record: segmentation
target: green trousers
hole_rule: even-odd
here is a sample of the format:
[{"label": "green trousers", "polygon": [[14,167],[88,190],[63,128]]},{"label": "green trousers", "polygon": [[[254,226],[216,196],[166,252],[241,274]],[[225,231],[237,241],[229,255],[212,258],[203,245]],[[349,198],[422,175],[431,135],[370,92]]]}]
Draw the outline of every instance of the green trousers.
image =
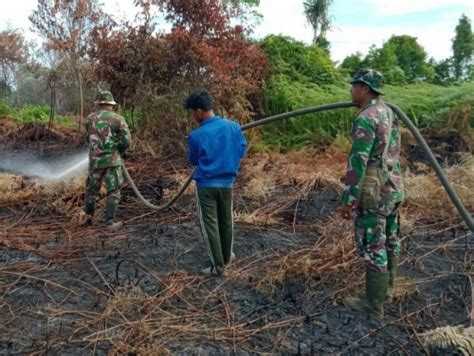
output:
[{"label": "green trousers", "polygon": [[117,167],[101,168],[97,168],[90,171],[87,178],[86,185],[85,200],[86,206],[95,206],[95,203],[100,194],[101,185],[104,181],[107,195],[107,204],[113,204],[118,205],[121,197],[120,186],[123,182],[122,166],[115,166]]},{"label": "green trousers", "polygon": [[387,273],[388,271],[388,265],[391,265],[400,258],[401,253],[399,217],[399,212],[400,204],[398,203],[391,210],[386,207],[384,211],[380,211],[371,209],[356,209],[355,224],[355,239],[358,253],[364,260],[367,271]]},{"label": "green trousers", "polygon": [[232,188],[197,188],[196,193],[197,207],[201,230],[202,235],[207,245],[211,260],[214,267],[222,267],[228,264],[231,260],[233,245],[233,207]]}]

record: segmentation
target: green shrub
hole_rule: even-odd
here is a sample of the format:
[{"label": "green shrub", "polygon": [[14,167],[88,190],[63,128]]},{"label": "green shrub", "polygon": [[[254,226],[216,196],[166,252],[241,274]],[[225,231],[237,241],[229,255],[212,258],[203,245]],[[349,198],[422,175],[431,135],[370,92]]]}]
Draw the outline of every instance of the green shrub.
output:
[{"label": "green shrub", "polygon": [[121,107],[120,106],[117,112],[117,113],[123,117],[131,129],[140,127],[142,122],[142,115],[140,111],[136,110],[133,113],[133,117],[131,110],[128,110]]},{"label": "green shrub", "polygon": [[[45,124],[49,123],[50,107],[46,105],[27,105],[20,109],[15,117],[16,120],[24,124],[31,123],[41,124]],[[76,125],[75,121],[70,117],[55,115],[53,123],[65,126],[72,126]]]},{"label": "green shrub", "polygon": [[27,105],[20,110],[18,114],[18,118],[20,122],[25,123],[47,123],[49,120],[49,107],[44,105]]},{"label": "green shrub", "polygon": [[[460,85],[447,87],[424,83],[402,86],[386,86],[384,100],[389,101],[401,107],[418,127],[439,126],[441,122],[450,116],[446,114],[458,108],[460,104],[466,105],[466,101],[470,101],[473,106],[474,82],[467,82]],[[298,118],[288,119],[284,122],[266,126],[262,130],[262,137],[268,145],[285,149],[295,149],[309,144],[332,141],[338,136],[346,136],[350,134],[352,122],[356,114],[355,109],[341,109],[319,113],[306,115]],[[269,80],[265,96],[265,106],[266,116],[269,116],[322,104],[350,101],[349,84],[344,87],[333,85],[323,87],[310,83],[304,83],[293,81],[285,75],[279,75]],[[474,107],[472,108],[470,123],[474,126]]]},{"label": "green shrub", "polygon": [[270,35],[263,40],[260,44],[270,63],[270,75],[285,75],[291,80],[316,83],[321,85],[326,84],[333,84],[338,81],[337,72],[327,52],[315,45],[308,46],[302,42],[297,41],[289,37],[274,35]]},{"label": "green shrub", "polygon": [[455,109],[458,105],[471,97],[471,103],[474,90],[474,81],[470,82],[466,82],[460,85],[442,86],[432,84],[424,83],[409,85],[401,87],[389,86],[385,89],[386,95],[384,99],[400,106],[414,122],[418,127],[426,127],[432,125],[445,117],[445,112]]},{"label": "green shrub", "polygon": [[[296,148],[319,141],[330,141],[339,133],[346,133],[350,131],[351,123],[354,113],[352,109],[329,111],[305,115],[301,117],[288,119],[284,122],[264,127],[262,135],[269,145],[274,145],[289,149]],[[298,82],[291,81],[285,76],[276,76],[269,81],[265,97],[265,106],[266,116],[273,115],[322,104],[347,101],[349,96],[347,88],[333,85],[323,87],[309,83],[305,84]]]},{"label": "green shrub", "polygon": [[4,102],[0,100],[0,117],[4,117],[13,116],[15,113],[15,109],[11,107],[7,104]]}]

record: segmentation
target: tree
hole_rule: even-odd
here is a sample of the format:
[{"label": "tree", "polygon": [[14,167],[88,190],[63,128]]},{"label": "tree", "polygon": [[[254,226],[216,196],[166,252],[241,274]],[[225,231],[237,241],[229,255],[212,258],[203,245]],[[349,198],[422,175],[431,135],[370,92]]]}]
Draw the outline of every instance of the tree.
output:
[{"label": "tree", "polygon": [[24,37],[19,31],[13,30],[7,30],[0,32],[0,70],[2,71],[1,90],[3,94],[10,92],[13,84],[15,70],[17,69],[18,65],[25,62],[27,56]]},{"label": "tree", "polygon": [[357,71],[364,66],[362,65],[363,61],[363,57],[362,53],[358,52],[355,52],[357,53],[348,56],[343,60],[340,66],[342,69],[346,70],[350,77],[354,76]]},{"label": "tree", "polygon": [[393,85],[403,85],[407,83],[405,73],[400,67],[397,66],[388,70],[383,73],[385,83]]},{"label": "tree", "polygon": [[21,65],[16,72],[17,80],[16,92],[19,99],[16,103],[19,107],[27,105],[43,105],[48,104],[48,94],[46,78],[49,70],[39,63],[34,61],[30,61]]},{"label": "tree", "polygon": [[68,61],[75,76],[78,88],[80,111],[79,129],[81,129],[84,112],[84,77],[85,63],[87,60],[87,55],[92,42],[91,35],[97,26],[103,26],[110,19],[102,12],[101,5],[97,0],[38,0],[37,8],[29,18],[32,25],[32,29],[45,39],[45,49],[55,52],[62,56]]},{"label": "tree", "polygon": [[259,19],[261,16],[254,8],[260,5],[260,0],[220,0],[221,6],[225,7],[227,12],[232,16],[239,19],[244,23],[247,23],[250,19],[257,18]]},{"label": "tree", "polygon": [[385,83],[395,85],[401,85],[406,84],[406,75],[402,68],[398,65],[398,61],[394,45],[388,42],[380,48],[376,48],[375,45],[371,46],[367,55],[361,63],[361,67],[368,67],[379,71],[383,74]]},{"label": "tree", "polygon": [[271,70],[272,74],[287,76],[291,81],[311,82],[317,84],[333,84],[337,81],[334,66],[328,54],[322,49],[314,45],[309,46],[292,38],[283,36],[273,35],[269,35],[262,41],[261,46],[266,54],[271,66]]},{"label": "tree", "polygon": [[453,54],[453,63],[455,76],[457,80],[467,78],[471,75],[474,57],[474,35],[472,31],[471,21],[464,13],[460,19],[458,24],[455,29],[456,34],[452,44]]},{"label": "tree", "polygon": [[439,62],[431,61],[435,73],[433,82],[437,84],[447,84],[453,81],[455,78],[453,71],[453,63],[452,58],[448,58],[440,61]]},{"label": "tree", "polygon": [[[264,54],[257,44],[248,41],[245,37],[247,29],[233,21],[240,11],[225,5],[221,0],[206,0],[206,7],[201,0],[158,0],[137,2],[143,9],[142,21],[139,25],[123,24],[112,29],[100,28],[94,34],[95,48],[90,52],[95,64],[95,72],[102,86],[111,88],[121,104],[131,110],[137,108],[141,113],[143,127],[151,134],[157,133],[175,141],[168,144],[175,146],[176,140],[180,141],[189,129],[189,120],[183,116],[182,105],[183,98],[193,89],[203,86],[212,92],[219,110],[240,121],[248,120],[252,114],[254,99],[263,89],[267,63]],[[166,18],[171,26],[171,30],[167,32],[160,31],[154,24],[151,13],[158,9]]]},{"label": "tree", "polygon": [[166,47],[160,36],[154,36],[155,27],[151,22],[151,15],[145,10],[142,24],[136,26],[126,23],[119,28],[110,29],[106,28],[97,29],[94,34],[94,46],[89,53],[95,61],[95,75],[101,82],[101,86],[107,87],[114,93],[116,101],[120,103],[123,107],[131,110],[132,126],[136,126],[133,117],[135,106],[140,106],[142,101],[147,97],[146,93],[151,86],[156,94],[162,92],[165,88],[158,88],[160,84],[166,84],[161,80],[153,84],[153,77],[158,78],[166,64],[162,62],[163,66],[159,66],[157,62],[166,57]]},{"label": "tree", "polygon": [[366,57],[363,62],[364,67],[369,67],[379,71],[385,73],[393,69],[398,66],[398,61],[397,57],[395,53],[395,47],[391,44],[387,42],[381,48],[377,48],[373,45],[370,49]]},{"label": "tree", "polygon": [[418,43],[416,38],[408,35],[402,35],[400,36],[392,36],[384,45],[384,47],[391,46],[392,49],[397,60],[397,65],[402,69],[405,74],[406,78],[409,82],[413,82],[417,80],[431,80],[434,75],[434,70],[427,64],[427,54],[424,48]]},{"label": "tree", "polygon": [[322,48],[328,51],[329,49],[329,42],[327,41],[325,36],[331,25],[331,19],[329,15],[329,8],[332,3],[332,0],[308,0],[304,2],[304,9],[306,17],[308,21],[311,25],[313,29],[313,44],[318,45]]},{"label": "tree", "polygon": [[240,7],[244,5],[249,6],[257,6],[260,4],[260,0],[222,0],[221,3],[225,4],[223,5],[228,5],[234,7]]}]

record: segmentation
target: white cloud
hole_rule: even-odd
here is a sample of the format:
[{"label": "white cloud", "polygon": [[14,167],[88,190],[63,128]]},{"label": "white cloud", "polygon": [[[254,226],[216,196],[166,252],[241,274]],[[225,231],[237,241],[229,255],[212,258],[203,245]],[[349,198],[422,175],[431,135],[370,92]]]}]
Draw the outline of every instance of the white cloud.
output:
[{"label": "white cloud", "polygon": [[[451,52],[451,41],[458,18],[446,18],[427,27],[414,26],[410,27],[403,26],[395,27],[388,26],[378,27],[371,26],[370,21],[361,20],[361,26],[346,26],[337,22],[337,16],[334,28],[328,35],[331,45],[332,56],[334,60],[341,60],[348,55],[357,51],[366,53],[371,44],[380,45],[394,34],[407,34],[417,37],[419,41],[426,49],[430,56],[440,59],[450,56]],[[303,0],[261,0],[259,10],[264,16],[262,23],[255,30],[255,36],[260,38],[272,33],[287,35],[310,44],[312,37],[312,30],[305,19],[303,5]],[[399,15],[433,9],[446,5],[460,5],[465,6],[467,15],[474,17],[474,0],[361,0],[368,6],[373,6],[380,16]],[[36,6],[38,0],[0,0],[2,8],[0,15],[0,29],[4,29],[8,23],[12,28],[19,28],[23,30],[29,39],[38,39],[28,30],[31,26],[28,17]],[[120,18],[134,19],[136,11],[132,0],[104,0],[106,11]],[[348,0],[335,0],[339,1],[350,1]]]},{"label": "white cloud", "polygon": [[293,37],[301,41],[310,42],[312,38],[312,30],[306,21],[304,15],[303,0],[288,0],[284,1],[266,0],[261,0],[261,2],[258,10],[264,17],[262,22],[255,30],[255,35],[258,37],[263,37],[269,34],[282,34]]},{"label": "white cloud", "polygon": [[[4,28],[8,25],[14,28],[20,28],[27,32],[31,25],[28,18],[37,7],[37,0],[18,0],[14,1],[6,0],[0,0],[0,6],[2,7],[2,11],[0,11],[0,28]],[[133,4],[133,0],[104,0],[104,9],[109,13],[114,15],[114,17],[133,20],[137,12],[137,8]]]},{"label": "white cloud", "polygon": [[[348,26],[335,22],[334,27],[328,34],[328,38],[331,43],[331,51],[333,60],[341,61],[348,55],[359,51],[365,54],[373,43],[379,47],[393,35],[410,35],[418,38],[419,43],[426,49],[429,55],[437,59],[443,59],[451,56],[451,40],[454,36],[454,31],[458,18],[445,18],[438,22],[434,22],[429,27],[411,26],[389,26],[377,27],[371,26],[370,21],[362,20],[360,26]],[[272,0],[261,0],[259,11],[265,16],[262,23],[255,31],[255,36],[262,37],[271,33],[287,35],[310,44],[312,37],[312,29],[306,22],[303,11],[303,0],[276,1]],[[398,15],[433,9],[448,4],[464,5],[469,9],[474,7],[474,0],[362,0],[370,6],[374,6],[381,16],[398,14]]]},{"label": "white cloud", "polygon": [[474,15],[474,0],[362,0],[369,6],[374,7],[379,15],[386,16],[395,16],[426,11],[440,8],[446,6],[451,6],[456,5],[465,6],[467,10],[466,11],[468,16]]},{"label": "white cloud", "polygon": [[126,1],[122,0],[103,0],[104,5],[104,9],[106,13],[112,14],[116,19],[125,19],[129,21],[133,21],[139,10],[140,9],[134,6],[133,1],[129,0]]},{"label": "white cloud", "polygon": [[30,27],[30,23],[28,18],[31,14],[33,9],[36,8],[37,0],[20,0],[13,1],[5,0],[1,0],[0,3],[1,8],[0,15],[0,28],[4,29],[9,26],[12,28],[19,28],[27,32]]},{"label": "white cloud", "polygon": [[393,35],[409,35],[417,38],[419,43],[425,48],[429,56],[438,60],[446,58],[451,55],[451,41],[454,36],[454,29],[458,19],[451,21],[445,21],[431,25],[428,28],[415,26],[411,27],[374,27],[352,26],[345,26],[337,27],[328,34],[328,38],[331,43],[332,59],[341,61],[348,55],[358,51],[366,54],[370,46],[374,43],[378,48]]}]

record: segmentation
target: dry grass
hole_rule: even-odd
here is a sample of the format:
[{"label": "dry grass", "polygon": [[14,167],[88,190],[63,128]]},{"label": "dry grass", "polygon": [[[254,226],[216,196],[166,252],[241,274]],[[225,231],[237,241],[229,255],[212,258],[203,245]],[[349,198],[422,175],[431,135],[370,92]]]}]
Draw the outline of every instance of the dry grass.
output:
[{"label": "dry grass", "polygon": [[[176,342],[200,345],[216,342],[237,346],[244,343],[256,335],[262,335],[274,329],[279,329],[303,321],[303,317],[290,318],[271,322],[258,318],[244,322],[237,322],[226,296],[220,294],[218,290],[211,290],[203,293],[201,286],[205,279],[201,277],[189,276],[183,273],[171,273],[164,277],[160,277],[143,265],[138,265],[141,271],[151,278],[160,286],[161,291],[154,294],[145,293],[137,286],[126,286],[110,290],[105,307],[101,313],[65,310],[59,307],[47,311],[52,318],[59,317],[65,313],[77,315],[76,329],[70,342],[86,344],[88,349],[94,350],[99,345],[110,344],[110,354],[122,354],[130,352],[137,354],[169,354],[166,347]],[[232,283],[232,279],[227,279],[225,283]]]},{"label": "dry grass", "polygon": [[271,214],[268,214],[259,210],[254,211],[249,213],[245,212],[234,212],[234,222],[258,226],[262,226],[266,227],[267,226],[280,224],[277,218],[271,216]]},{"label": "dry grass", "polygon": [[[262,292],[271,294],[275,289],[279,285],[291,280],[311,280],[316,278],[331,288],[335,295],[347,286],[347,274],[354,274],[361,265],[356,256],[354,246],[352,239],[352,227],[350,223],[334,218],[332,218],[324,223],[320,227],[313,247],[295,251],[272,260],[269,264],[264,266],[264,272],[262,276],[256,283],[256,288]],[[356,280],[357,276],[350,280],[352,281]]]},{"label": "dry grass", "polygon": [[18,131],[19,126],[15,121],[10,118],[6,117],[1,117],[0,120],[0,140],[2,140],[7,136],[14,132]]},{"label": "dry grass", "polygon": [[48,200],[63,197],[72,194],[74,194],[84,189],[84,185],[86,177],[84,174],[65,181],[46,181],[39,179],[27,179],[23,177],[7,173],[0,173],[0,192],[2,193],[0,196],[0,205],[6,205],[23,203],[26,200],[37,198],[42,198]]},{"label": "dry grass", "polygon": [[25,189],[26,184],[23,178],[12,174],[0,173],[0,205],[13,204],[20,204],[23,202],[29,200],[33,196],[38,193],[32,189]]},{"label": "dry grass", "polygon": [[452,327],[448,326],[446,327],[441,327],[430,331],[420,335],[423,341],[429,349],[440,354],[458,354],[466,356],[473,355],[474,353],[474,327],[467,328],[459,327]]},{"label": "dry grass", "polygon": [[[159,286],[158,292],[148,293],[134,285],[110,288],[106,292],[94,290],[104,302],[104,307],[98,312],[65,309],[59,305],[46,311],[53,319],[72,314],[78,319],[70,341],[86,346],[86,350],[93,350],[99,345],[110,345],[110,354],[134,353],[146,355],[169,354],[167,347],[177,342],[200,345],[207,342],[231,345],[236,349],[250,340],[269,343],[270,330],[275,333],[303,322],[306,316],[298,316],[269,321],[261,317],[238,322],[227,296],[221,293],[221,286],[210,290],[202,287],[206,279],[179,272],[170,273],[163,278],[140,264],[139,269]],[[91,242],[102,233],[98,228],[81,228],[77,225],[82,219],[82,199],[84,176],[67,182],[51,183],[40,182],[6,174],[0,174],[0,205],[14,208],[21,212],[15,221],[3,220],[0,241],[7,247],[31,252],[54,259],[69,259],[94,248]],[[235,196],[239,206],[235,213],[236,221],[257,226],[282,225],[281,212],[293,209],[315,188],[339,191],[346,164],[346,154],[333,147],[329,152],[319,153],[311,149],[284,154],[269,153],[255,155],[245,160]],[[252,256],[229,269],[224,284],[238,285],[244,283],[269,296],[273,296],[279,289],[290,281],[316,281],[317,288],[329,291],[331,300],[358,290],[362,283],[361,277],[362,261],[355,255],[351,223],[341,221],[335,213],[320,222],[314,236],[314,245],[258,260]],[[430,173],[422,176],[406,176],[406,184],[408,199],[403,213],[414,221],[451,216],[454,210],[434,175]],[[139,188],[146,188],[158,176],[163,176],[168,187],[165,191],[165,200],[173,195],[190,170],[182,164],[173,164],[166,161],[159,164],[141,162],[128,164]],[[189,203],[187,216],[183,211],[158,215],[144,210],[136,199],[128,198],[121,208],[129,218],[128,223],[149,219],[158,224],[172,223],[176,224],[194,214],[194,205]],[[474,185],[473,159],[447,169],[448,177],[471,210],[474,202]],[[62,246],[46,249],[41,245],[55,240],[59,234],[69,236]],[[191,198],[193,187],[187,189],[185,198]],[[281,350],[291,351],[280,339]],[[109,241],[121,237],[110,235]]]},{"label": "dry grass", "polygon": [[[346,165],[346,154],[333,148],[324,153],[318,153],[312,148],[286,154],[268,153],[255,155],[248,158],[244,162],[236,191],[236,201],[235,218],[237,222],[259,226],[287,224],[283,214],[296,214],[300,202],[305,200],[313,189],[342,190],[341,178],[344,174]],[[0,172],[0,206],[7,207],[22,206],[23,210],[33,207],[36,212],[46,216],[64,217],[71,225],[67,228],[75,232],[78,224],[84,220],[82,196],[84,187],[85,176],[76,177],[72,180],[59,182],[48,182],[25,178]],[[425,175],[406,175],[405,180],[407,200],[403,210],[404,226],[414,226],[422,219],[436,221],[457,216],[455,209],[433,172]],[[138,185],[142,187],[153,184],[158,175],[165,179],[165,201],[174,195],[181,183],[190,172],[183,164],[164,162],[151,165],[143,162],[129,164],[129,168]],[[474,211],[474,160],[472,156],[460,165],[446,168],[446,173],[469,210]],[[129,215],[145,214],[138,200],[133,197],[131,202],[121,208],[130,211]],[[192,200],[194,187],[190,185],[185,194],[188,200]],[[333,222],[329,221],[324,228],[329,231]],[[190,205],[190,214],[194,213],[194,207]],[[103,201],[99,205],[99,210],[103,209]],[[336,216],[333,221],[338,221]]]},{"label": "dry grass", "polygon": [[[406,196],[405,211],[405,216],[410,225],[414,225],[418,220],[431,218],[437,219],[457,216],[457,211],[435,174],[431,172],[426,175],[409,175],[405,177]],[[460,165],[445,168],[448,179],[469,211],[474,212],[474,156],[470,156]]]},{"label": "dry grass", "polygon": [[[206,278],[176,271],[160,277],[151,269],[137,263],[137,269],[151,284],[110,285],[112,278],[94,266],[99,281],[94,285],[63,282],[54,279],[48,269],[51,264],[77,264],[87,252],[110,253],[95,246],[105,232],[95,227],[78,227],[83,218],[84,176],[65,182],[49,183],[0,173],[0,207],[11,208],[11,213],[0,216],[0,243],[7,249],[20,250],[46,257],[49,262],[22,261],[7,268],[0,266],[2,293],[27,287],[27,283],[38,283],[37,287],[52,297],[56,290],[65,291],[65,298],[51,298],[44,309],[27,311],[43,313],[51,320],[64,321],[73,320],[68,338],[60,341],[66,344],[78,345],[89,354],[106,345],[110,354],[167,355],[174,345],[221,345],[236,353],[244,345],[250,349],[294,353],[289,338],[289,330],[303,323],[308,316],[298,312],[268,319],[269,312],[256,313],[250,317],[240,318],[232,294],[241,287],[262,293],[271,301],[282,297],[278,293],[293,282],[309,286],[297,302],[306,303],[312,299],[306,293],[323,293],[324,303],[310,311],[319,315],[339,297],[358,291],[362,285],[362,261],[355,255],[351,222],[342,222],[336,214],[330,214],[313,229],[314,242],[312,246],[294,246],[294,250],[263,256],[244,256],[231,266],[222,281],[211,283]],[[236,191],[235,221],[256,226],[289,227],[282,213],[294,212],[293,232],[299,203],[305,200],[313,189],[340,191],[346,164],[346,153],[350,146],[348,138],[340,135],[324,154],[310,148],[285,154],[271,153],[257,154],[245,159]],[[414,226],[422,220],[444,221],[443,225],[432,228],[447,229],[457,222],[453,218],[457,214],[430,168],[420,166],[426,175],[409,175],[405,178],[408,199],[403,211],[406,225],[410,222]],[[165,181],[165,201],[173,195],[191,170],[183,162],[171,157],[160,157],[159,163],[153,160],[126,163],[140,190],[146,191],[160,175]],[[189,186],[178,209],[159,214],[145,210],[137,199],[126,195],[120,208],[127,225],[150,222],[154,225],[178,224],[194,215],[195,208],[193,202],[194,186]],[[470,210],[474,210],[474,162],[472,158],[459,166],[447,168],[448,177]],[[21,143],[47,135],[33,126],[13,135],[17,128],[4,124],[0,119],[0,136],[7,135]],[[416,290],[416,281],[399,278],[397,291],[402,299]],[[156,158],[156,149],[144,141],[136,151]],[[85,306],[76,302],[85,293],[94,297],[94,306]],[[108,249],[128,233],[106,235]],[[404,143],[413,144],[413,138],[405,132],[403,136]],[[447,244],[424,251],[420,259]],[[57,139],[66,140],[73,135],[57,134]],[[409,318],[407,310],[403,310],[403,317],[394,324]],[[271,304],[271,308],[286,308],[283,304]],[[99,214],[104,208],[103,201],[98,204]],[[42,270],[50,280],[38,276]],[[9,310],[14,320],[17,310]],[[365,338],[372,337],[375,332],[371,331]]]},{"label": "dry grass", "polygon": [[311,148],[285,154],[273,153],[258,154],[246,159],[242,169],[241,179],[245,182],[244,190],[244,195],[249,198],[258,198],[267,197],[277,190],[282,188],[291,186],[304,187],[309,185],[313,187],[318,185],[330,188],[337,187],[344,172],[346,161],[345,154],[340,152],[333,152],[329,151],[323,154],[319,154]]},{"label": "dry grass", "polygon": [[325,153],[318,153],[313,149],[306,149],[285,154],[271,153],[257,154],[245,160],[242,169],[238,182],[237,201],[244,208],[236,213],[236,219],[240,222],[250,223],[259,226],[266,226],[277,223],[282,223],[281,218],[282,213],[292,210],[296,211],[295,206],[300,202],[308,198],[308,194],[315,189],[330,190],[341,190],[341,178],[344,173],[346,162],[345,154],[335,150],[330,150]]}]

